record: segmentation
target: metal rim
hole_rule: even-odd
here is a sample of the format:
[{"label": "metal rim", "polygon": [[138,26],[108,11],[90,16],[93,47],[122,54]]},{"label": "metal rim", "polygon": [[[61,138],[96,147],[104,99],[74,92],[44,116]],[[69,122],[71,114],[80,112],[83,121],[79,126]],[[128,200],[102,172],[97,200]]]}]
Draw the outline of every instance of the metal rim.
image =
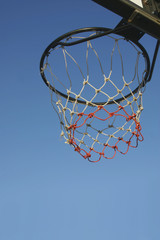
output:
[{"label": "metal rim", "polygon": [[[40,73],[43,80],[48,87],[54,92],[67,99],[68,97],[69,96],[59,91],[52,86],[46,78],[45,74],[42,70],[44,66],[44,62],[45,58],[49,56],[51,48],[53,50],[56,46],[60,45],[69,46],[79,44],[86,41],[96,38],[111,34],[112,33],[116,34],[125,38],[125,36],[124,32],[122,33],[121,34],[121,30],[126,28],[129,26],[123,26],[123,27],[112,29],[100,27],[94,27],[78,29],[75,30],[67,33],[61,36],[56,39],[47,47],[42,55],[40,62]],[[144,87],[147,82],[148,77],[150,72],[150,60],[147,52],[145,48],[138,42],[128,39],[125,41],[129,40],[133,43],[140,49],[141,49],[144,59],[146,63],[147,70],[144,77],[143,81],[132,91],[133,94],[137,92],[141,87]],[[86,39],[76,41],[72,43],[67,44],[61,41],[66,38],[73,35],[84,32],[91,32],[93,31],[101,32],[100,33],[94,36],[85,38]],[[79,100],[72,97],[69,97],[69,101],[73,102],[77,101],[77,103],[86,105],[86,101]],[[122,97],[123,98],[115,99],[115,101],[111,101],[107,104],[114,104],[116,100],[117,104],[118,103],[125,99]],[[93,102],[93,104],[99,105],[103,105],[107,102]],[[130,93],[124,96],[127,98],[131,96],[132,94]]]}]

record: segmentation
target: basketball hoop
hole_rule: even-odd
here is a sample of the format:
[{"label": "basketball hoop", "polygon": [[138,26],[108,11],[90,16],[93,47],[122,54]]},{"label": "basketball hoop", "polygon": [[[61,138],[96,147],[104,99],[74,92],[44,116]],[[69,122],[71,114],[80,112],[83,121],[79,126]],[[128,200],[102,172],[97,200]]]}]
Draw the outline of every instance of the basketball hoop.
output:
[{"label": "basketball hoop", "polygon": [[[143,141],[143,137],[141,131],[140,116],[143,109],[142,97],[149,74],[150,70],[150,63],[148,55],[143,46],[139,42],[129,41],[122,33],[121,28],[112,30],[107,28],[86,28],[73,31],[63,35],[55,40],[47,47],[42,56],[40,64],[40,71],[45,84],[49,87],[51,95],[51,103],[59,118],[61,131],[61,135],[65,140],[65,142],[71,145],[83,158],[96,163],[102,159],[111,159],[115,157],[116,153],[126,154],[130,147],[136,148],[139,142]],[[128,63],[129,69],[125,72],[126,62]],[[129,55],[130,51],[133,54]]]}]

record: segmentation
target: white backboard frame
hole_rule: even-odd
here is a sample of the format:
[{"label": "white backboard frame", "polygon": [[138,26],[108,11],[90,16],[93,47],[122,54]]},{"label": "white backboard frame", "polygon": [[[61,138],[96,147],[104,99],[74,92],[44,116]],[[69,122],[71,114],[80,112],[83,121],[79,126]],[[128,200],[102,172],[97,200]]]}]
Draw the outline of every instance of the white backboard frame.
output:
[{"label": "white backboard frame", "polygon": [[138,5],[138,6],[143,8],[142,0],[128,0],[130,1],[137,5]]}]

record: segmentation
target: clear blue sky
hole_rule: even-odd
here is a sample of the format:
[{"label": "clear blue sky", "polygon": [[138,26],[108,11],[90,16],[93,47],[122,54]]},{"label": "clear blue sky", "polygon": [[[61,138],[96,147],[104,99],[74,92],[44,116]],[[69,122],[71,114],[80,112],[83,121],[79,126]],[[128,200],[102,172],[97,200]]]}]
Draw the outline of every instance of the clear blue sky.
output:
[{"label": "clear blue sky", "polygon": [[[62,142],[59,137],[60,132],[58,119],[50,104],[50,95],[40,76],[39,69],[39,63],[42,52],[50,42],[62,34],[74,29],[93,26],[114,27],[119,22],[120,18],[89,0],[72,1],[74,0],[44,1],[31,0],[25,1],[17,0],[13,1],[2,1],[1,6],[0,22],[1,26],[1,44],[0,65],[1,71],[0,104],[1,108],[0,127],[0,240],[85,240],[160,240],[160,149],[159,145],[160,127],[159,99],[160,81],[160,54],[159,54],[152,80],[147,86],[143,99],[144,109],[141,117],[144,139],[137,149],[131,149],[126,156],[117,155],[116,159],[103,161],[96,164],[92,164],[85,160],[70,147]],[[141,41],[152,57],[156,40],[146,35]]]}]

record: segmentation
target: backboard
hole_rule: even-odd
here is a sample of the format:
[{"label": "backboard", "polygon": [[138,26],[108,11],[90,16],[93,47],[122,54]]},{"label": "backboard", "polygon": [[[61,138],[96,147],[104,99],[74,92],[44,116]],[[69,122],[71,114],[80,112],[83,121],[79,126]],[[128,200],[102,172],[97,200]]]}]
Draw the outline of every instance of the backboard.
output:
[{"label": "backboard", "polygon": [[160,0],[91,0],[106,8],[119,15],[127,22],[141,31],[145,33],[147,33],[158,39],[160,39]]}]

